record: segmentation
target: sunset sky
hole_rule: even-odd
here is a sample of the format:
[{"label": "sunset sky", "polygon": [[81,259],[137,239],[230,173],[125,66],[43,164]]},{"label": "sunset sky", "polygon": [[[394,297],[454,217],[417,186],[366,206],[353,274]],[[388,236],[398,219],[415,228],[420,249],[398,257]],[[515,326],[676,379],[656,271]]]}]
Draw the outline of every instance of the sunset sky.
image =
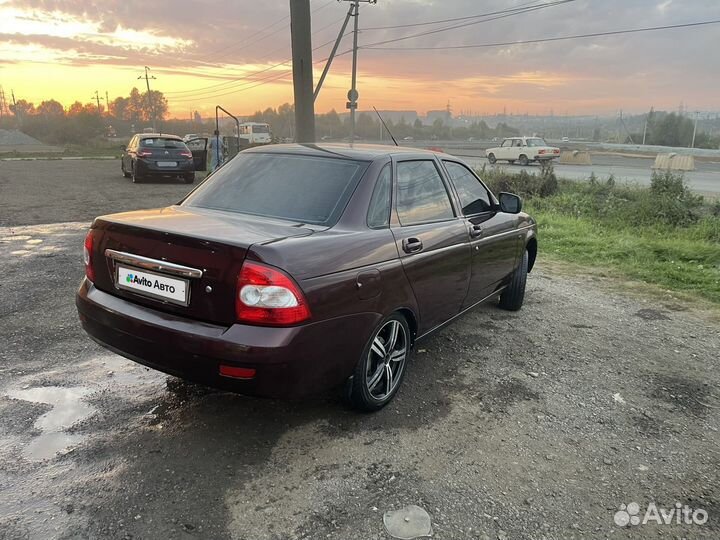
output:
[{"label": "sunset sky", "polygon": [[[676,109],[682,101],[690,110],[720,110],[720,24],[681,29],[554,42],[468,49],[410,50],[406,48],[499,43],[720,19],[720,0],[576,0],[526,13],[497,15],[398,28],[377,28],[467,17],[523,6],[539,6],[552,0],[378,0],[377,5],[360,4],[360,46],[454,26],[461,27],[383,45],[407,50],[359,50],[360,108],[429,110],[443,108],[449,101],[454,112],[496,113],[506,110],[518,114],[613,114],[618,110]],[[7,93],[36,103],[53,97],[66,105],[76,100],[89,102],[97,89],[102,96],[127,95],[132,87],[145,84],[137,79],[148,65],[156,78],[151,86],[166,93],[172,116],[187,117],[193,109],[207,116],[217,103],[241,115],[291,101],[289,0],[188,1],[82,0],[0,0],[0,83]],[[348,8],[347,2],[313,0],[313,47],[326,44],[314,52],[317,79]],[[316,111],[344,110],[350,79],[350,54],[337,58],[316,105]],[[351,47],[352,35],[345,36],[340,53]]]}]

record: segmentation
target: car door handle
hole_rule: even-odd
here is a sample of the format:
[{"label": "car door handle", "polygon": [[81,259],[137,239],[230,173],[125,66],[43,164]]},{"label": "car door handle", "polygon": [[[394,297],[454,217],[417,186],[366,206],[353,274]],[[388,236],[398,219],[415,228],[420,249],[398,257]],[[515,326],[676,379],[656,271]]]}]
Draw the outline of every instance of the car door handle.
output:
[{"label": "car door handle", "polygon": [[421,240],[413,237],[414,238],[407,238],[402,241],[402,245],[403,249],[406,253],[413,253],[421,251],[423,248],[423,244]]},{"label": "car door handle", "polygon": [[482,236],[483,234],[483,230],[481,226],[479,225],[472,225],[470,228],[469,233],[471,238],[478,238]]}]

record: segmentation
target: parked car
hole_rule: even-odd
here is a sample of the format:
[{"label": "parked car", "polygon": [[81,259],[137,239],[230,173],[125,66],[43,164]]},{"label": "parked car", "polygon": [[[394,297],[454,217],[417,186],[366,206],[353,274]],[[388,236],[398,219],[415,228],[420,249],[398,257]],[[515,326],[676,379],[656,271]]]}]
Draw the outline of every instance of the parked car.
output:
[{"label": "parked car", "polygon": [[537,251],[536,222],[521,210],[521,200],[515,194],[492,194],[472,169],[456,157],[424,150],[372,145],[269,145],[245,150],[221,168],[176,205],[158,209],[120,213],[95,218],[84,244],[85,275],[75,299],[85,332],[107,348],[147,366],[203,384],[254,395],[282,397],[302,396],[341,386],[351,404],[361,410],[376,410],[387,404],[399,389],[416,343],[481,303],[499,298],[499,307],[516,311],[522,306],[527,274],[533,267]]},{"label": "parked car", "polygon": [[199,138],[201,136],[200,135],[192,133],[188,134],[187,134],[182,137],[182,140],[187,143],[188,141]]},{"label": "parked car", "polygon": [[193,183],[195,178],[195,169],[192,153],[180,137],[174,135],[160,134],[143,134],[135,135],[124,150],[121,159],[121,171],[126,178],[131,178],[135,184],[150,178],[179,178],[188,183]]},{"label": "parked car", "polygon": [[493,164],[500,160],[504,160],[511,164],[517,162],[521,165],[525,166],[532,162],[548,161],[560,157],[560,149],[555,147],[548,146],[544,139],[537,137],[512,137],[504,139],[500,146],[487,149],[486,154],[489,162]]},{"label": "parked car", "polygon": [[562,142],[570,142],[570,141],[569,137],[565,136],[566,137],[562,137]]}]

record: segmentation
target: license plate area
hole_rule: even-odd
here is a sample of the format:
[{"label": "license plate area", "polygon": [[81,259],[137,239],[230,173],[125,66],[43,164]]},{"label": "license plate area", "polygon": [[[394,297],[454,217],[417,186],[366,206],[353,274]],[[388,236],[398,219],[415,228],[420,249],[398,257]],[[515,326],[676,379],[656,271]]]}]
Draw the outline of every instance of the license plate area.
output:
[{"label": "license plate area", "polygon": [[177,166],[177,162],[175,161],[158,161],[157,164],[160,167],[175,167]]},{"label": "license plate area", "polygon": [[116,264],[115,275],[115,284],[118,289],[130,291],[139,295],[157,300],[182,306],[189,306],[190,286],[188,280],[120,264]]}]

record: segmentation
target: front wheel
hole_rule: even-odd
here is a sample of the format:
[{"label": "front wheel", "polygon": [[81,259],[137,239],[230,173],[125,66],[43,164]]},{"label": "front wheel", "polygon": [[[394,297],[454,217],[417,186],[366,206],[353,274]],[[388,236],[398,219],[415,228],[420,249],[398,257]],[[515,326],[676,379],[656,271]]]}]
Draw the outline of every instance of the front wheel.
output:
[{"label": "front wheel", "polygon": [[491,153],[487,156],[490,164],[495,164],[497,161],[496,156],[492,153]]},{"label": "front wheel", "polygon": [[509,285],[501,294],[499,303],[499,307],[506,310],[515,311],[520,310],[523,304],[527,278],[529,258],[528,251],[525,249],[521,263],[512,274],[511,280]]},{"label": "front wheel", "polygon": [[373,334],[356,366],[354,373],[348,383],[350,387],[347,396],[350,405],[357,410],[370,412],[379,410],[390,402],[397,392],[404,376],[406,364],[411,350],[411,341],[409,327],[405,317],[398,313],[395,313],[383,321],[379,327]]}]

